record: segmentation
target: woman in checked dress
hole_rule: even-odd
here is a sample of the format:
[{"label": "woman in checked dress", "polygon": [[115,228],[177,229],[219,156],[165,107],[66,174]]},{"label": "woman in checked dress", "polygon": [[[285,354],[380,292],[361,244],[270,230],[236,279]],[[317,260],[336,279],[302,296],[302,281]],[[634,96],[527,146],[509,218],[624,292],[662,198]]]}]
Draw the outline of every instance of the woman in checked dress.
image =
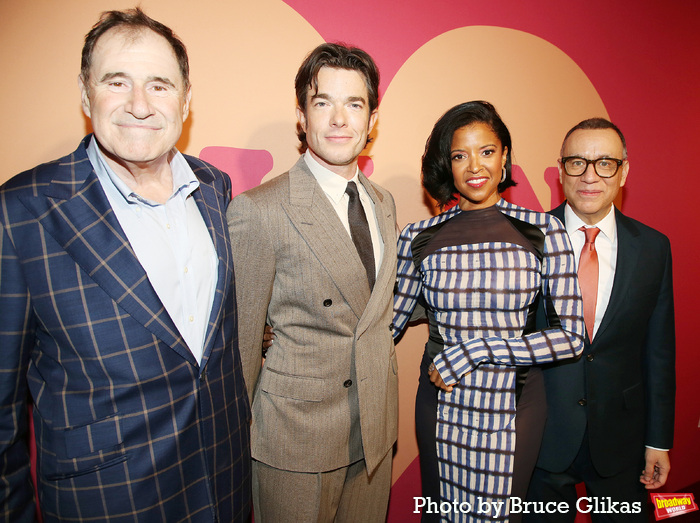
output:
[{"label": "woman in checked dress", "polygon": [[[420,456],[423,496],[464,510],[448,510],[441,518],[453,521],[508,521],[505,504],[509,496],[525,497],[529,479],[535,464],[546,414],[543,382],[540,370],[532,365],[573,357],[583,350],[584,323],[573,255],[565,229],[556,218],[507,203],[499,194],[511,185],[512,147],[510,133],[493,106],[486,102],[469,102],[453,107],[436,123],[427,143],[422,165],[424,188],[443,208],[457,199],[455,206],[430,219],[407,225],[399,238],[398,285],[395,300],[395,337],[402,331],[418,303],[425,308],[429,325],[429,337],[423,358],[416,403],[416,424]],[[547,312],[547,327],[536,331],[534,318],[538,306]],[[440,514],[423,512],[423,521],[440,520]]]}]

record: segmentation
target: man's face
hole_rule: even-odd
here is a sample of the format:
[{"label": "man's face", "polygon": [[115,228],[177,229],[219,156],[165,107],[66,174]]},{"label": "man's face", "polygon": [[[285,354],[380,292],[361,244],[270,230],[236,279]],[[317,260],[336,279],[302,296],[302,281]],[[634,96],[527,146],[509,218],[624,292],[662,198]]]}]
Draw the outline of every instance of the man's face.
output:
[{"label": "man's face", "polygon": [[112,165],[116,164],[131,170],[132,166],[147,170],[156,167],[169,160],[169,155],[181,135],[183,123],[188,116],[190,92],[184,90],[184,83],[174,52],[166,39],[150,30],[142,30],[136,33],[117,28],[108,31],[96,42],[87,86],[80,80],[83,110],[91,120],[94,133],[101,148]]},{"label": "man's face", "polygon": [[307,92],[307,102],[306,115],[297,107],[297,117],[302,128],[305,132],[309,152],[319,163],[339,175],[349,179],[355,174],[358,157],[366,145],[367,138],[376,121],[377,115],[376,110],[370,114],[368,100],[368,92],[362,75],[354,70],[321,67],[317,79],[318,88],[316,93],[311,88]]},{"label": "man's face", "polygon": [[[581,176],[575,177],[567,175],[559,161],[559,178],[566,198],[577,216],[590,225],[594,225],[606,216],[621,187],[625,184],[629,167],[628,161],[624,161],[614,176],[610,178],[602,178],[596,174],[593,164],[589,164],[586,170]],[[576,156],[591,160],[606,157],[620,159],[624,158],[623,144],[614,129],[578,130],[573,132],[564,144],[562,157]]]}]

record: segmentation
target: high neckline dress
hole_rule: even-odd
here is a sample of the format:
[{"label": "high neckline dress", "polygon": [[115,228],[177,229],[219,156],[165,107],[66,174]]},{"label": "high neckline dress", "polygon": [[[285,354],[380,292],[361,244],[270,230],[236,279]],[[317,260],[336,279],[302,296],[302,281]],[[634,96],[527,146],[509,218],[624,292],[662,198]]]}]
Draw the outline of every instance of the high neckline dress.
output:
[{"label": "high neckline dress", "polygon": [[[396,336],[402,331],[418,302],[426,309],[430,331],[423,364],[434,363],[447,385],[455,385],[452,393],[438,392],[435,417],[426,416],[427,431],[434,436],[440,499],[459,509],[441,514],[448,521],[506,521],[503,509],[497,517],[493,508],[486,514],[484,503],[505,502],[510,495],[515,447],[515,420],[518,383],[530,366],[575,356],[583,349],[582,307],[576,277],[574,258],[569,239],[561,222],[549,215],[528,210],[502,200],[487,209],[464,211],[455,207],[427,220],[408,225],[400,235],[397,291],[394,303]],[[540,298],[549,318],[549,327],[534,331],[534,313]],[[426,430],[425,423],[417,416],[417,431]]]}]

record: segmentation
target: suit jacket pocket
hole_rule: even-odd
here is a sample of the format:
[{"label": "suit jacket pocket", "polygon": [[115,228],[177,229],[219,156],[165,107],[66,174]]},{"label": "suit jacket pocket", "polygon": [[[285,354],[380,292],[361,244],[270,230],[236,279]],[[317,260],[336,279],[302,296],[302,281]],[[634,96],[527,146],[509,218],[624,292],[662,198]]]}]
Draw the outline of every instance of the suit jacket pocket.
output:
[{"label": "suit jacket pocket", "polygon": [[66,453],[66,457],[71,458],[78,458],[81,456],[101,451],[108,451],[112,450],[122,443],[121,431],[119,425],[120,420],[119,416],[113,415],[83,426],[74,427],[63,430],[63,436],[65,444]]},{"label": "suit jacket pocket", "polygon": [[317,378],[300,376],[284,373],[264,366],[260,378],[260,389],[266,393],[286,398],[312,402],[321,402],[327,394],[323,379]]},{"label": "suit jacket pocket", "polygon": [[48,480],[64,479],[94,472],[129,459],[123,448],[123,434],[128,428],[124,426],[125,420],[117,415],[112,415],[84,425],[64,428],[51,431],[51,447],[56,451],[50,455],[42,455],[42,472]]}]

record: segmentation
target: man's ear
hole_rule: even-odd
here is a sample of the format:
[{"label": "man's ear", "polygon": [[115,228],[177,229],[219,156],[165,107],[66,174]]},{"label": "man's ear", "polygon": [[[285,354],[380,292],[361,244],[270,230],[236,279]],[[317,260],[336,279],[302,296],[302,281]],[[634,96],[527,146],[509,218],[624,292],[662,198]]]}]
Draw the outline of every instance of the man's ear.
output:
[{"label": "man's ear", "polygon": [[558,158],[557,163],[559,175],[559,181],[562,186],[563,184],[563,178],[565,175],[563,168],[562,160]]},{"label": "man's ear", "polygon": [[89,98],[88,87],[85,83],[81,74],[78,77],[78,83],[81,94],[81,103],[83,110],[84,114],[89,118],[91,117],[90,108],[90,102]]},{"label": "man's ear", "polygon": [[620,174],[620,187],[622,187],[625,185],[629,170],[629,161],[624,159],[624,163],[621,167],[622,170]]},{"label": "man's ear", "polygon": [[189,86],[185,94],[183,108],[182,112],[183,116],[183,121],[184,123],[189,114],[189,109],[191,98],[192,93],[191,90],[191,86]]},{"label": "man's ear", "polygon": [[296,108],[296,114],[297,120],[303,131],[306,132],[306,118],[304,113],[301,108],[298,105]]},{"label": "man's ear", "polygon": [[378,109],[376,109],[370,114],[369,121],[368,130],[368,134],[370,134],[374,127],[376,123],[378,116]]}]

